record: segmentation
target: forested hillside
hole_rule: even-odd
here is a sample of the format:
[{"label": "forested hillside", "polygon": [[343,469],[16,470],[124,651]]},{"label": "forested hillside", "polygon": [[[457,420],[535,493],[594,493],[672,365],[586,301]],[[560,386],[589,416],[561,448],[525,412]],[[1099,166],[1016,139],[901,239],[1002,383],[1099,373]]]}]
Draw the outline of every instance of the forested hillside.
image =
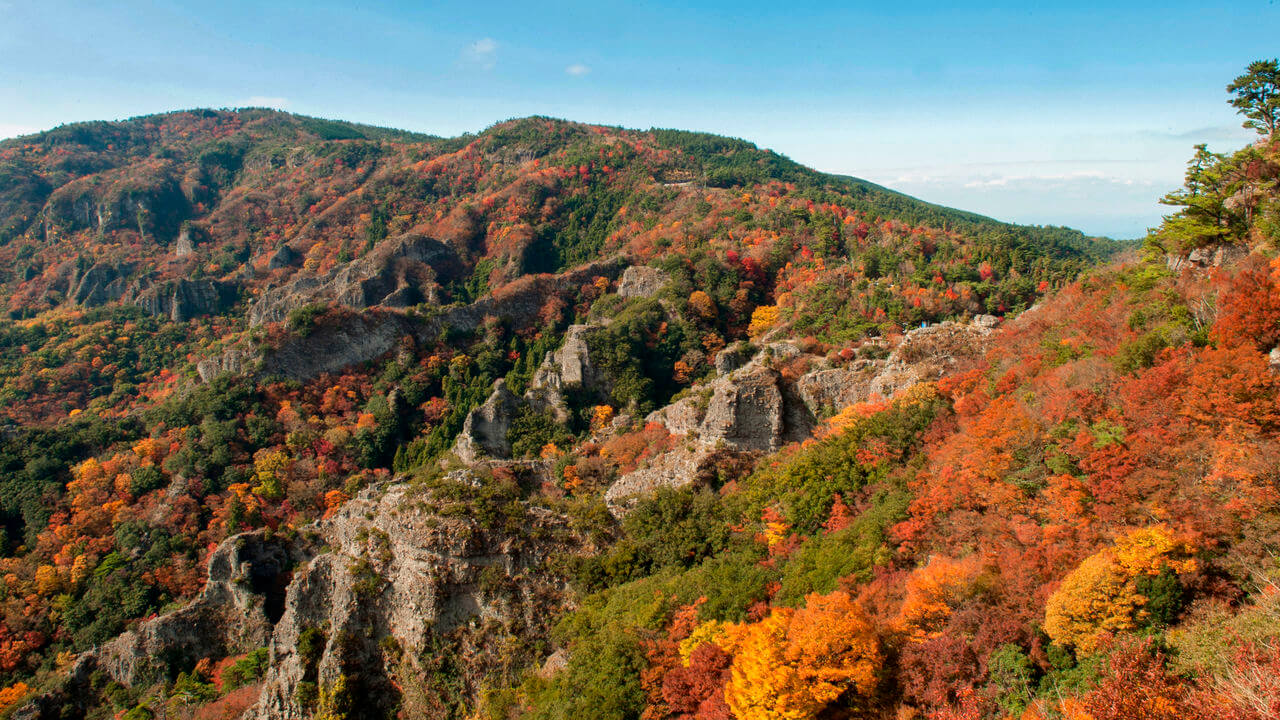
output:
[{"label": "forested hillside", "polygon": [[0,277],[9,316],[0,323],[0,706],[16,717],[621,718],[1270,718],[1280,711],[1276,485],[1280,443],[1280,279],[1273,63],[1257,63],[1228,89],[1261,138],[1233,155],[1198,148],[1169,218],[1137,249],[1062,228],[1021,227],[921,202],[862,180],[820,174],[743,141],[673,130],[638,131],[530,117],[450,140],[262,110],[196,111],[69,126],[0,143]]}]

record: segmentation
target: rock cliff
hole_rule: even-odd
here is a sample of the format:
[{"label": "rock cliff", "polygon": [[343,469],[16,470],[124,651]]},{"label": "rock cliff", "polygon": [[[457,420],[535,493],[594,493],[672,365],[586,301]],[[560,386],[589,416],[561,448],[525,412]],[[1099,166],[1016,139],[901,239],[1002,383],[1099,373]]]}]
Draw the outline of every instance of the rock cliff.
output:
[{"label": "rock cliff", "polygon": [[[64,717],[97,671],[126,687],[144,687],[191,667],[198,661],[267,648],[271,665],[248,717],[270,720],[311,716],[338,692],[368,705],[362,716],[385,716],[396,707],[408,717],[432,717],[431,689],[399,692],[400,671],[418,672],[447,644],[469,693],[477,693],[486,676],[510,670],[505,664],[529,659],[491,651],[489,644],[506,642],[517,635],[532,648],[547,641],[549,614],[544,610],[567,601],[561,580],[542,568],[550,554],[566,549],[565,520],[545,509],[517,504],[519,517],[481,518],[449,511],[428,490],[405,481],[372,486],[331,516],[303,528],[291,538],[253,533],[230,537],[210,556],[207,583],[199,597],[186,607],[143,623],[104,646],[77,658],[60,688],[29,701],[13,715],[28,720]],[[454,472],[452,480],[474,486],[484,481],[469,469]]]},{"label": "rock cliff", "polygon": [[[661,487],[676,487],[692,483],[712,453],[721,448],[739,452],[774,452],[785,443],[801,440],[809,435],[819,417],[876,397],[887,398],[910,385],[939,378],[958,363],[983,351],[993,323],[986,320],[969,324],[946,322],[908,332],[891,352],[883,341],[872,341],[867,348],[887,353],[887,357],[858,359],[837,366],[825,358],[805,355],[793,343],[773,342],[743,364],[741,347],[722,351],[715,360],[721,375],[688,396],[649,415],[645,422],[659,424],[686,442],[620,478],[606,491],[605,500],[615,512],[625,512],[630,500]],[[783,366],[811,368],[795,379],[778,369]]]}]

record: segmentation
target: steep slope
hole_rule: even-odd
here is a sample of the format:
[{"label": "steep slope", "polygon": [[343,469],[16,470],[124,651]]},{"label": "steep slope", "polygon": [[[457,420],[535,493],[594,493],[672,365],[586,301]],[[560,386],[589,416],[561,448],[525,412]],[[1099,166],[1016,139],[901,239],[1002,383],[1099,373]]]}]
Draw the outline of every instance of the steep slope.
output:
[{"label": "steep slope", "polygon": [[[0,277],[11,319],[0,322],[0,456],[4,586],[0,599],[0,701],[38,696],[23,712],[96,719],[124,709],[142,716],[251,711],[257,715],[458,716],[511,697],[529,669],[560,644],[559,659],[584,657],[550,629],[560,614],[597,587],[660,570],[658,561],[621,562],[628,531],[618,518],[656,488],[714,485],[748,477],[764,456],[803,440],[841,407],[939,376],[982,349],[990,330],[1103,259],[1115,248],[1067,229],[1018,227],[921,202],[859,180],[818,174],[742,141],[670,130],[633,131],[536,118],[503,122],[477,135],[443,139],[257,110],[192,112],[72,126],[0,144]],[[742,533],[720,527],[679,558],[686,564]],[[269,573],[239,547],[269,547]],[[247,620],[244,634],[226,635],[227,619]],[[352,703],[362,692],[377,692],[379,703]]]}]

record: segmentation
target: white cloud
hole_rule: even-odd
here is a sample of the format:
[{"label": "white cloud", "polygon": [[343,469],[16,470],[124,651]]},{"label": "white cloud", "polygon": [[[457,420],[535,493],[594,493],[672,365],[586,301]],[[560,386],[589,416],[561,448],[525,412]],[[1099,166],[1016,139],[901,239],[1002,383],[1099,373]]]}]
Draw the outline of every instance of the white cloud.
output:
[{"label": "white cloud", "polygon": [[1171,187],[1163,182],[1114,172],[1111,168],[1014,167],[1002,168],[989,166],[980,170],[955,167],[925,168],[873,178],[892,188],[928,201],[979,213],[1003,220],[1031,224],[1069,225],[1090,233],[1124,238],[1139,237],[1150,227],[1156,226],[1167,208],[1158,204],[1157,199]]},{"label": "white cloud", "polygon": [[496,64],[496,53],[499,46],[494,39],[485,37],[472,43],[462,50],[461,58],[464,64],[471,65],[486,70],[494,68]]},{"label": "white cloud", "polygon": [[14,124],[0,123],[0,139],[5,139],[38,132],[39,128]]},{"label": "white cloud", "polygon": [[591,72],[591,68],[588,66],[578,63],[580,64],[572,64],[565,68],[565,72],[569,75],[578,77],[587,75]]},{"label": "white cloud", "polygon": [[266,96],[251,96],[241,101],[240,105],[243,107],[265,107],[279,109],[286,109],[290,104],[289,98]]}]

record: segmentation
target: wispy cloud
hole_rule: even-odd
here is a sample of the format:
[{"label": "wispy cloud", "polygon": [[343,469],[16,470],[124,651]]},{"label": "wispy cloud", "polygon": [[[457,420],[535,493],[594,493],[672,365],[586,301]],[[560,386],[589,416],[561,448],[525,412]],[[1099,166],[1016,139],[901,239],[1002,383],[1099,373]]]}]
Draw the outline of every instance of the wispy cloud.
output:
[{"label": "wispy cloud", "polygon": [[263,107],[279,109],[287,109],[291,103],[289,99],[284,97],[266,96],[251,96],[241,100],[240,105],[244,107]]},{"label": "wispy cloud", "polygon": [[567,66],[565,69],[566,74],[578,77],[585,76],[591,72],[591,68],[589,66],[578,63]]},{"label": "wispy cloud", "polygon": [[1132,186],[1153,187],[1155,183],[1138,179],[1112,176],[1096,171],[1079,171],[1073,172],[1017,175],[987,176],[973,179],[963,183],[963,187],[976,189],[993,188],[1064,185],[1071,184],[1089,184],[1095,186]]},{"label": "wispy cloud", "polygon": [[461,59],[464,64],[486,70],[492,69],[496,66],[498,45],[494,39],[486,37],[472,43],[462,50]]},{"label": "wispy cloud", "polygon": [[1150,227],[1157,225],[1164,209],[1155,201],[1169,186],[1156,180],[1114,173],[1108,169],[1024,168],[1020,170],[989,168],[983,172],[962,173],[956,168],[939,168],[934,172],[922,170],[875,178],[887,186],[928,201],[973,211],[1004,220],[1032,224],[1067,224],[1089,233],[1117,237],[1139,237]]},{"label": "wispy cloud", "polygon": [[1148,131],[1141,134],[1149,137],[1182,141],[1205,142],[1245,142],[1252,139],[1253,133],[1237,125],[1215,125],[1177,132],[1171,131]]},{"label": "wispy cloud", "polygon": [[0,123],[0,139],[10,138],[33,133],[38,132],[38,128],[20,125]]}]

